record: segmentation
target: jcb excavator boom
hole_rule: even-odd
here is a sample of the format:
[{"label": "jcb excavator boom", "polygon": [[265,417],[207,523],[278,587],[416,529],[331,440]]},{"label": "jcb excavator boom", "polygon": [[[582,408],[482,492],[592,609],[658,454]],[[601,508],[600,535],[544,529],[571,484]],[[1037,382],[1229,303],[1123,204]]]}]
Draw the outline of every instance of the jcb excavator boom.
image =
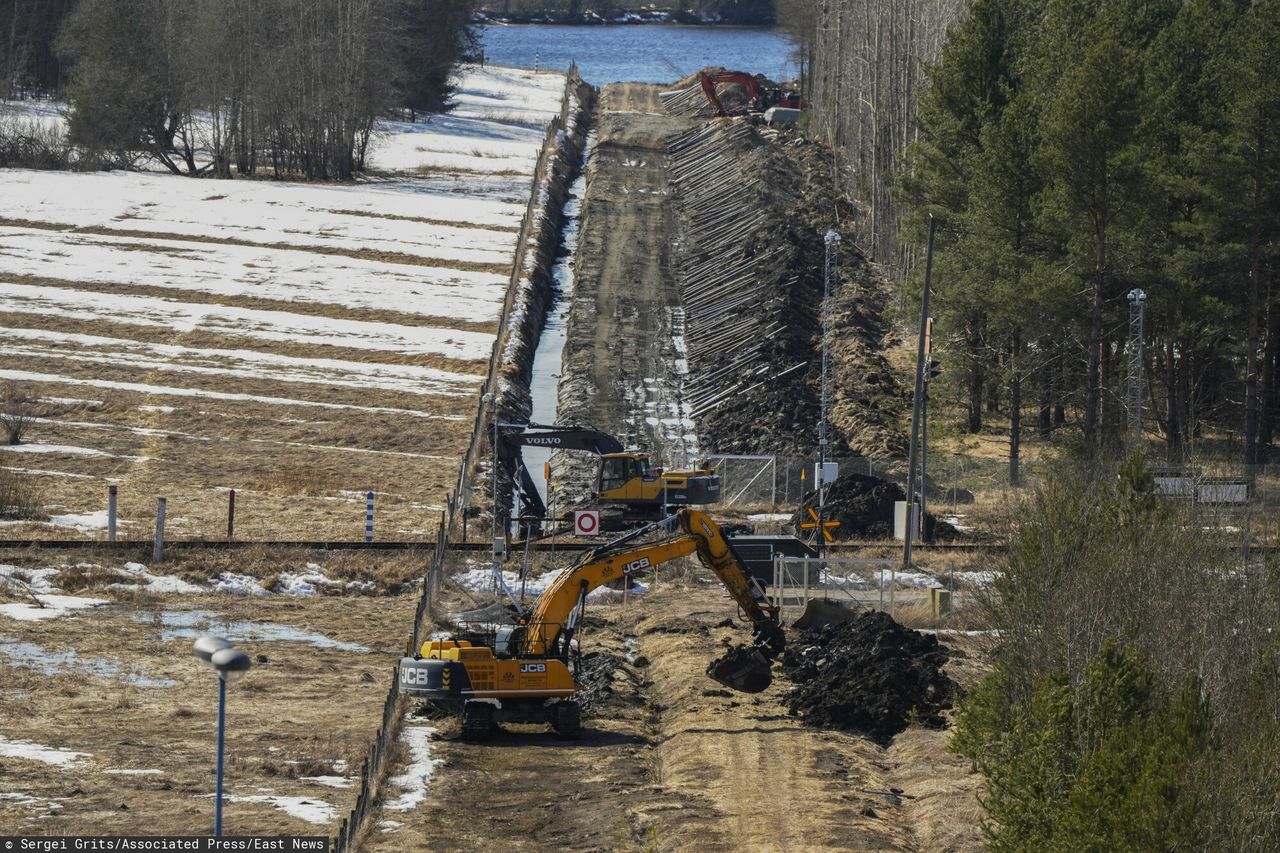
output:
[{"label": "jcb excavator boom", "polygon": [[[571,641],[587,595],[602,585],[643,572],[662,563],[694,553],[717,576],[752,626],[756,648],[740,648],[711,665],[707,673],[725,685],[750,692],[762,691],[771,681],[769,660],[783,652],[784,638],[775,607],[768,603],[713,520],[704,513],[686,508],[653,526],[631,534],[587,554],[578,564],[560,574],[507,636],[490,647],[459,640],[427,641],[414,657],[401,659],[400,682],[407,694],[430,699],[463,715],[463,738],[471,739],[487,737],[496,721],[549,722],[560,736],[574,736],[579,728],[579,709],[575,698],[576,684],[569,670]],[[661,528],[673,534],[663,541],[632,545],[635,538]]]},{"label": "jcb excavator boom", "polygon": [[690,509],[682,509],[658,525],[678,528],[679,534],[667,541],[621,549],[616,543],[590,552],[573,568],[561,574],[536,601],[524,632],[522,652],[528,655],[560,657],[566,655],[573,630],[570,617],[586,595],[603,584],[636,574],[663,563],[696,553],[700,561],[717,576],[750,622],[757,641],[771,657],[782,651],[783,635],[776,618],[776,608],[764,601],[763,592],[755,585],[717,525],[706,513]]}]

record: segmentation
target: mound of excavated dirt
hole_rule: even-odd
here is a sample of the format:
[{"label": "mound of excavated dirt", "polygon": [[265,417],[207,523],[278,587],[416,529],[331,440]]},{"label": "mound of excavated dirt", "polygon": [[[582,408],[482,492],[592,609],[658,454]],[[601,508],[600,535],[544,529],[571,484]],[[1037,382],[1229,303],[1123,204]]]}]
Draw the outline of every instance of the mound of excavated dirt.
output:
[{"label": "mound of excavated dirt", "polygon": [[789,711],[813,725],[853,731],[885,744],[914,720],[928,727],[941,728],[946,724],[938,712],[950,708],[960,689],[941,669],[948,659],[948,651],[933,637],[903,627],[885,612],[867,611],[852,622],[808,631],[790,643],[783,657],[783,672],[794,684],[785,701]]},{"label": "mound of excavated dirt", "polygon": [[[623,658],[606,652],[591,652],[583,655],[577,675],[578,692],[577,699],[580,704],[583,716],[594,716],[606,705],[619,699],[615,686],[615,678],[620,677],[634,679],[634,675],[629,671]],[[627,697],[634,701],[636,697],[632,694]]]},{"label": "mound of excavated dirt", "polygon": [[[832,534],[838,539],[859,538],[887,538],[893,535],[895,502],[906,500],[905,490],[897,483],[877,477],[845,472],[829,488],[825,499],[824,516],[826,520],[841,522]],[[958,535],[954,527],[930,514],[926,514],[926,534],[929,539],[950,540]],[[817,495],[815,491],[806,497],[797,513],[792,519],[792,524],[811,520],[807,512],[810,507],[817,509]]]}]

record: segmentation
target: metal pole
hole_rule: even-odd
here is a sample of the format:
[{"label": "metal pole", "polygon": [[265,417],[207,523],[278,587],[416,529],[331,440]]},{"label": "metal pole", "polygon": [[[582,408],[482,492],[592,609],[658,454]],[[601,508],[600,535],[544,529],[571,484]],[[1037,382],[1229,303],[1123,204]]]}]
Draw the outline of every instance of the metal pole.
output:
[{"label": "metal pole", "polygon": [[115,542],[117,537],[117,520],[118,486],[110,484],[108,498],[108,542]]},{"label": "metal pole", "polygon": [[157,508],[155,532],[153,547],[153,563],[159,563],[163,562],[164,554],[164,529],[167,499],[163,497],[157,498]]},{"label": "metal pole", "polygon": [[824,291],[821,316],[822,334],[821,389],[819,432],[819,463],[815,484],[818,490],[818,543],[825,555],[827,549],[824,523],[826,519],[825,512],[826,465],[831,443],[829,416],[831,401],[830,304],[838,270],[837,248],[842,236],[833,229],[827,232],[824,238],[825,249]]},{"label": "metal pole", "polygon": [[224,759],[225,724],[226,681],[220,674],[219,679],[218,720],[216,758],[216,780],[214,836],[220,838],[222,822]]},{"label": "metal pole", "polygon": [[367,500],[365,526],[365,542],[370,544],[373,540],[374,518],[374,501],[375,495],[374,491],[370,490],[367,493]]},{"label": "metal pole", "polygon": [[1130,322],[1129,339],[1130,361],[1129,371],[1130,375],[1129,399],[1130,437],[1136,449],[1141,449],[1142,427],[1142,383],[1146,294],[1142,289],[1136,288],[1127,293],[1130,304]]},{"label": "metal pole", "polygon": [[[925,278],[923,291],[919,330],[909,457],[908,486],[908,524],[904,543],[903,566],[908,569],[912,563],[913,523],[916,504],[913,492],[916,477],[916,470],[924,394],[925,350],[933,261],[933,252],[936,227],[936,221],[930,214]],[[891,585],[890,593],[892,609],[893,590]]]}]

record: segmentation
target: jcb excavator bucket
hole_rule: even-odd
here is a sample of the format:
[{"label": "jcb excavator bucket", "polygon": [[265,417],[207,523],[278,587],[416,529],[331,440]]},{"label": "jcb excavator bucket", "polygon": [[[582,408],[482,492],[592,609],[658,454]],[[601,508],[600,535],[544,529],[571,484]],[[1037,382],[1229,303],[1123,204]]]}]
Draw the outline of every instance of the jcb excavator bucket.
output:
[{"label": "jcb excavator bucket", "polygon": [[707,674],[716,681],[730,688],[741,692],[756,693],[763,691],[771,684],[772,676],[770,663],[758,649],[750,646],[740,645],[732,648],[723,656],[710,664],[707,669]]},{"label": "jcb excavator bucket", "polygon": [[831,625],[837,625],[852,622],[859,616],[857,612],[837,602],[813,599],[809,601],[803,614],[792,624],[800,630],[817,629]]}]

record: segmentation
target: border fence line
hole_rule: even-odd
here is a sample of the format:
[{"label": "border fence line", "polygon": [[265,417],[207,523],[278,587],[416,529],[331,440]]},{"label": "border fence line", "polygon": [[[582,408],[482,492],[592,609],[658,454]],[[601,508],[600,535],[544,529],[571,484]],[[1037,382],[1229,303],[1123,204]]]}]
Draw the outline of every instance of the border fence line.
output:
[{"label": "border fence line", "polygon": [[[398,664],[393,668],[391,685],[384,704],[382,723],[362,765],[360,786],[354,807],[342,822],[332,847],[333,853],[351,853],[355,848],[368,816],[378,808],[379,790],[387,754],[400,732],[403,719]],[[531,186],[530,199],[521,224],[517,249],[488,368],[484,394],[496,393],[499,362],[509,318],[533,236],[533,227],[543,185],[558,136],[567,125],[572,90],[580,81],[575,65],[569,70],[560,115],[553,118],[548,127]],[[427,617],[436,600],[450,546],[449,539],[459,512],[465,509],[470,474],[486,419],[482,393],[468,449],[461,462],[454,492],[449,496],[446,509],[441,515],[434,550],[424,571],[422,587],[406,651],[411,655],[419,646]]]},{"label": "border fence line", "polygon": [[568,70],[560,114],[551,119],[531,184],[530,199],[521,223],[516,254],[498,325],[498,330],[489,361],[485,383],[479,399],[471,437],[461,463],[454,491],[449,500],[450,526],[456,521],[455,514],[469,506],[472,483],[471,475],[487,422],[485,396],[492,398],[497,406],[499,364],[511,313],[529,252],[536,242],[535,228],[537,209],[542,200],[542,187],[556,149],[557,137],[569,126],[570,108],[574,101],[570,93],[582,82],[575,62]]}]

